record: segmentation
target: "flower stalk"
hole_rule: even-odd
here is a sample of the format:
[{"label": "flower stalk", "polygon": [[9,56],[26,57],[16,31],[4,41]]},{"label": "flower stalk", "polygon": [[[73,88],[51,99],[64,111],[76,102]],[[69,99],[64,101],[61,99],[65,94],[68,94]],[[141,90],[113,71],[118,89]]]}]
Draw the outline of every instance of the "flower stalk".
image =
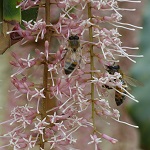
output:
[{"label": "flower stalk", "polygon": [[[94,115],[95,117],[95,113],[94,98],[94,85],[95,87],[94,83],[91,83],[91,98],[92,106],[91,104],[92,108],[92,116],[93,128],[94,128],[93,132],[97,131],[96,130],[95,121]],[[90,64],[91,76],[91,80],[93,80],[94,72],[94,52],[93,45],[94,44],[90,44]],[[88,8],[88,18],[90,18],[90,23],[92,19],[92,13],[91,2],[89,2],[87,6]],[[93,43],[93,30],[92,32],[93,28],[92,30],[92,24],[89,28],[89,41],[92,43]]]},{"label": "flower stalk", "polygon": [[[48,65],[48,61],[45,57],[44,63],[43,66],[44,64],[43,73],[43,86],[44,90],[43,93],[45,97],[42,99],[41,110],[40,115],[41,113],[41,120],[42,120],[47,117],[47,115],[46,111],[49,109],[52,109],[47,107],[52,105],[47,104],[50,102],[50,101],[48,93],[48,83],[49,79],[48,81],[49,76]],[[50,24],[50,0],[45,0],[45,18],[46,18],[45,20],[46,24]],[[43,129],[43,133],[44,135],[40,134],[40,148],[43,149],[44,149],[44,147],[45,141],[43,141],[43,136],[45,140],[45,130],[46,129]],[[51,36],[50,31],[48,26],[45,36],[45,41],[49,41],[47,42],[50,43]]]}]

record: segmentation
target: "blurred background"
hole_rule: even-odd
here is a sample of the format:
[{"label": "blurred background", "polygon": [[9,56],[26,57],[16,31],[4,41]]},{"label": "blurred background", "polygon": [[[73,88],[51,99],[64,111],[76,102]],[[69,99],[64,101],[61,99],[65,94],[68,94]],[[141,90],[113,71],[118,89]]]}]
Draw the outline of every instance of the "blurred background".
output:
[{"label": "blurred background", "polygon": [[150,89],[150,65],[149,67],[150,61],[150,0],[144,1],[142,0],[143,5],[142,8],[141,25],[143,26],[143,30],[140,31],[139,36],[139,46],[140,50],[139,53],[144,55],[144,58],[140,59],[137,60],[137,63],[131,66],[130,72],[132,76],[143,83],[144,85],[143,87],[135,88],[134,89],[132,92],[136,97],[139,101],[139,103],[132,103],[134,104],[128,106],[128,111],[135,123],[139,126],[139,131],[138,129],[140,140],[140,145],[141,149],[146,150],[150,150],[150,95],[149,97]]},{"label": "blurred background", "polygon": [[[125,69],[125,73],[143,83],[145,86],[133,88],[131,92],[135,96],[139,103],[132,102],[132,100],[126,99],[125,104],[119,107],[116,107],[114,101],[111,104],[114,108],[119,110],[121,114],[121,120],[134,124],[139,126],[139,129],[137,129],[121,124],[108,120],[111,124],[109,127],[104,125],[99,127],[105,133],[119,140],[117,144],[113,145],[107,141],[102,143],[104,150],[150,150],[150,95],[149,97],[150,89],[150,31],[150,0],[142,0],[142,2],[138,4],[139,3],[120,3],[120,7],[127,8],[134,8],[138,9],[134,12],[121,12],[125,15],[122,21],[128,23],[138,26],[143,26],[143,30],[129,31],[120,29],[120,33],[123,35],[122,38],[123,46],[135,47],[139,46],[139,50],[133,50],[128,53],[135,54],[140,54],[144,55],[144,58],[136,58],[137,63],[133,64],[133,63],[126,59],[120,60],[120,65],[123,71]],[[9,79],[11,68],[9,64],[10,58],[10,49],[4,54],[0,56],[0,105],[0,121],[5,119],[5,115],[8,111],[7,107],[8,103],[8,91],[10,83]],[[14,45],[11,49],[12,50],[16,48]],[[101,124],[98,121],[97,125]]]}]

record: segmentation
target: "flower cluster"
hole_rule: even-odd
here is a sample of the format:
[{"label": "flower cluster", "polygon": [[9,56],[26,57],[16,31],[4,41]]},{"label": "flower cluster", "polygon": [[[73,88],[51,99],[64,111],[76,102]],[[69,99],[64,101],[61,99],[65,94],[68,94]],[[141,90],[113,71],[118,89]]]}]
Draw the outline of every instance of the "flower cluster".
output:
[{"label": "flower cluster", "polygon": [[[101,149],[101,143],[104,139],[114,144],[117,140],[107,135],[102,131],[98,131],[95,122],[97,117],[105,119],[109,117],[121,123],[126,123],[119,120],[120,114],[118,110],[111,107],[107,98],[109,89],[115,90],[116,94],[120,96],[120,99],[114,96],[117,105],[122,104],[125,97],[129,97],[135,101],[137,101],[127,90],[127,85],[120,70],[118,56],[125,57],[134,62],[133,57],[141,57],[128,54],[128,49],[136,49],[131,47],[123,47],[120,38],[120,34],[117,28],[123,28],[127,30],[135,30],[135,28],[140,28],[133,25],[121,22],[122,16],[120,12],[125,10],[129,11],[133,11],[134,9],[119,8],[118,2],[125,2],[125,0],[59,0],[53,0],[52,4],[57,6],[61,11],[59,19],[56,25],[41,19],[34,23],[32,20],[28,22],[23,21],[25,29],[22,29],[17,23],[14,30],[7,33],[17,33],[25,40],[22,44],[31,40],[45,40],[45,49],[36,49],[26,56],[21,57],[13,51],[12,55],[13,59],[10,63],[14,68],[15,73],[11,74],[11,81],[15,88],[15,94],[18,101],[24,101],[28,104],[17,106],[11,111],[11,118],[8,122],[13,129],[3,136],[9,138],[9,144],[2,147],[12,146],[14,150],[25,149],[30,149],[38,145],[40,149],[74,149],[79,148],[77,144],[78,140],[76,133],[82,129],[87,130],[91,132],[87,138],[85,145],[91,145],[97,150]],[[44,6],[40,0],[24,0],[16,6],[24,9],[28,9],[36,5]],[[51,39],[55,38],[59,41],[59,48],[52,53],[55,48],[51,47]],[[136,1],[126,0],[126,2],[140,2]]]},{"label": "flower cluster", "polygon": [[[16,24],[13,31],[6,32],[8,33],[6,34],[11,34],[11,36],[9,37],[13,38],[13,33],[17,34],[17,37],[21,39],[22,39],[22,44],[24,44],[28,41],[34,40],[35,38],[35,42],[37,42],[40,35],[41,35],[41,39],[43,39],[46,32],[46,25],[45,21],[43,21],[41,20],[43,19],[39,20],[33,24],[33,21],[32,20],[28,22],[23,20],[22,20],[24,23],[25,30],[21,28],[19,24]],[[16,38],[15,35],[14,38]],[[36,34],[36,38],[35,36]]]}]

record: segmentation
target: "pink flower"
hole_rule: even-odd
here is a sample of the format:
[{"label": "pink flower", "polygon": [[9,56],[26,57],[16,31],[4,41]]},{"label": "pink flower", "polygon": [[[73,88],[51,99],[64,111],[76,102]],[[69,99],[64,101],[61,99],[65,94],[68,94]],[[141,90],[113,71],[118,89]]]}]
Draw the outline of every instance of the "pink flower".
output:
[{"label": "pink flower", "polygon": [[91,141],[87,144],[92,144],[93,143],[95,148],[93,149],[96,150],[100,150],[98,145],[101,141],[102,143],[101,138],[98,138],[97,135],[93,134],[95,135],[90,135],[91,139]]},{"label": "pink flower", "polygon": [[11,116],[13,119],[14,120],[10,123],[11,125],[17,122],[23,123],[22,124],[23,128],[25,128],[32,123],[34,118],[35,118],[36,114],[36,112],[33,108],[26,105],[24,106],[16,107],[12,110],[11,115]]},{"label": "pink flower", "polygon": [[22,73],[27,69],[35,65],[36,63],[36,62],[35,58],[30,59],[30,53],[27,58],[28,59],[20,58],[16,55],[18,54],[16,54],[13,52],[12,51],[12,55],[15,59],[15,61],[10,61],[10,64],[18,68],[17,72],[12,75],[12,78],[14,76]]},{"label": "pink flower", "polygon": [[[44,132],[43,130],[47,127],[45,126],[47,126],[51,123],[46,122],[46,118],[45,118],[42,120],[41,120],[37,118],[35,119],[37,119],[37,123],[34,123],[35,127],[31,130],[32,132],[42,134],[43,136]],[[44,142],[44,139],[43,140]]]},{"label": "pink flower", "polygon": [[18,77],[15,76],[13,77],[12,77],[11,81],[13,85],[17,88],[17,92],[23,94],[27,94],[27,98],[29,101],[29,96],[32,92],[31,93],[30,87],[33,87],[34,85],[34,83],[27,81],[27,79],[28,78],[24,77],[20,80],[16,78]]},{"label": "pink flower", "polygon": [[102,138],[103,138],[109,141],[114,144],[119,141],[105,134],[102,134]]}]

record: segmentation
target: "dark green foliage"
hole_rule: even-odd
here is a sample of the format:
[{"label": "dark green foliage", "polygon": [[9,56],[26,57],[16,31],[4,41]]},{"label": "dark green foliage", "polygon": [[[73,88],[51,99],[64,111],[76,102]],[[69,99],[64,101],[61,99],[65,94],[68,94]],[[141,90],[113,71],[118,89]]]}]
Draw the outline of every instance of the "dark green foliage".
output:
[{"label": "dark green foliage", "polygon": [[3,20],[10,22],[14,21],[17,22],[15,21],[20,22],[21,20],[21,9],[20,8],[16,8],[16,6],[18,2],[19,1],[21,0],[3,0]]},{"label": "dark green foliage", "polygon": [[38,13],[38,7],[34,8],[31,8],[27,10],[22,11],[21,15],[22,13],[22,20],[29,21],[31,20],[36,21]]},{"label": "dark green foliage", "polygon": [[[15,23],[21,23],[21,20],[29,21],[31,20],[36,21],[38,13],[38,7],[34,8],[33,8],[26,10],[21,11],[21,8],[16,8],[16,4],[17,6],[21,0],[0,0],[0,22],[3,22],[0,25],[0,40],[1,38],[0,45],[0,54],[2,54],[16,42],[12,42],[12,41],[9,36],[9,35],[6,34],[7,31],[9,31],[13,30]],[[23,28],[24,28],[23,24],[22,27]]]}]

